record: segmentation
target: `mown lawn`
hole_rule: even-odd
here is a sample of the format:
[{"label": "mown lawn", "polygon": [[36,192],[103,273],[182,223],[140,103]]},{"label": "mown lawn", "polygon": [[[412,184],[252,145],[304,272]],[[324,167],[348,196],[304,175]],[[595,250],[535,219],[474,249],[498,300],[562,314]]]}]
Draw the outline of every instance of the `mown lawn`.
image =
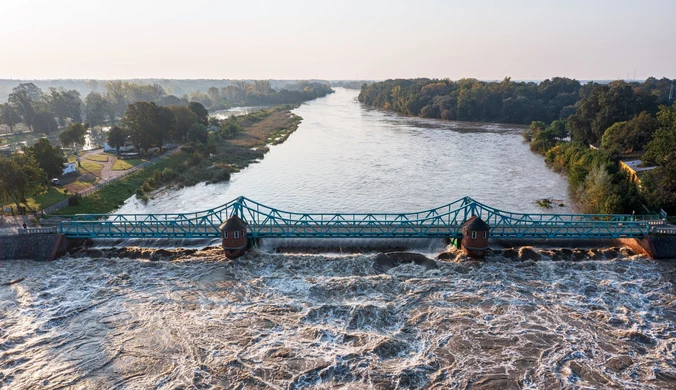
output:
[{"label": "mown lawn", "polygon": [[101,172],[103,168],[103,165],[95,162],[89,161],[86,159],[82,159],[81,157],[81,163],[80,172],[84,174],[85,173],[90,173],[100,177],[101,176]]},{"label": "mown lawn", "polygon": [[101,154],[96,154],[98,155],[92,155],[86,156],[86,159],[99,162],[106,162],[109,160],[109,156]]},{"label": "mown lawn", "polygon": [[127,170],[135,166],[140,164],[146,160],[138,159],[131,159],[127,160],[117,159],[114,164],[112,168],[113,171],[122,171]]},{"label": "mown lawn", "polygon": [[39,209],[43,209],[48,207],[59,202],[68,198],[71,194],[70,192],[66,193],[67,189],[63,187],[50,186],[47,191],[41,194],[33,196],[34,197],[28,199],[28,205],[35,210]]},{"label": "mown lawn", "polygon": [[144,182],[147,178],[152,177],[154,171],[169,168],[174,169],[185,162],[186,157],[181,154],[177,154],[161,160],[156,163],[142,169],[112,183],[108,184],[95,193],[91,195],[81,199],[77,205],[64,207],[53,214],[62,215],[69,215],[85,213],[88,214],[98,214],[109,213],[120,207],[126,199],[134,195],[136,191]]}]

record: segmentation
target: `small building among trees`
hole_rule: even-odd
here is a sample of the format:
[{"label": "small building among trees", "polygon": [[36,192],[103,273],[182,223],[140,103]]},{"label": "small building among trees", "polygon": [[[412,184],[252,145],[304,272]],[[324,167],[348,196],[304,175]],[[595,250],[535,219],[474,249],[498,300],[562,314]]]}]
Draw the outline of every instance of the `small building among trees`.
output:
[{"label": "small building among trees", "polygon": [[235,214],[230,217],[218,228],[221,232],[222,244],[226,257],[230,259],[236,258],[244,254],[247,249],[247,223]]},{"label": "small building among trees", "polygon": [[63,164],[63,169],[62,174],[64,175],[77,171],[77,167],[75,162],[67,162]]},{"label": "small building among trees", "polygon": [[462,225],[462,237],[461,242],[463,250],[467,256],[477,258],[483,258],[488,247],[489,233],[490,229],[489,225],[477,216],[473,216]]}]

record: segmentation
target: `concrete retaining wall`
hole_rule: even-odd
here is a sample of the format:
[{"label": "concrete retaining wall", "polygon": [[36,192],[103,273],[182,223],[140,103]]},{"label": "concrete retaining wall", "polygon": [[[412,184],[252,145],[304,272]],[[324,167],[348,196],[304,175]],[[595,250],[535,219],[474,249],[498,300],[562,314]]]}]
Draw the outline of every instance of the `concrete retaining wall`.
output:
[{"label": "concrete retaining wall", "polygon": [[54,260],[61,252],[65,250],[65,236],[57,234],[21,234],[23,235],[5,236],[0,237],[0,260],[15,260],[19,259],[34,260]]},{"label": "concrete retaining wall", "polygon": [[645,254],[654,259],[664,259],[662,260],[671,259],[676,260],[676,236],[648,236],[642,239],[617,239],[618,243],[629,247],[636,252]]}]

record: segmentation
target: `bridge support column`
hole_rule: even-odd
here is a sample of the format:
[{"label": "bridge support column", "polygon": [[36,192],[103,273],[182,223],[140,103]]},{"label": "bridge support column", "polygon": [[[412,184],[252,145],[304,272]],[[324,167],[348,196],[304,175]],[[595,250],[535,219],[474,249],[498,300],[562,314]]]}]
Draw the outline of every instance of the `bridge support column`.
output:
[{"label": "bridge support column", "polygon": [[256,238],[248,237],[247,240],[247,249],[251,249],[252,248],[257,247],[261,244],[262,240],[261,238]]}]

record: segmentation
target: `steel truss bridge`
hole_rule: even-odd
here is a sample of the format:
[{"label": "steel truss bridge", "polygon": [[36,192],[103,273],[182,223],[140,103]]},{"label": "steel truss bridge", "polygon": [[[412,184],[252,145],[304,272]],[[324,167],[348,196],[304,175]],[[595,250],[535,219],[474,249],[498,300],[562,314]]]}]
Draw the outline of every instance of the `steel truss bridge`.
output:
[{"label": "steel truss bridge", "polygon": [[650,233],[651,225],[661,222],[658,216],[643,216],[599,214],[531,214],[507,212],[485,205],[467,197],[437,208],[407,213],[301,213],[284,211],[267,206],[244,197],[240,197],[216,208],[199,212],[174,214],[88,214],[76,215],[59,223],[59,232],[70,238],[133,238],[158,239],[215,238],[220,236],[219,226],[232,215],[237,215],[248,223],[248,237],[253,239],[264,238],[453,238],[461,236],[461,224],[476,214],[489,224],[491,237],[512,238],[587,239],[633,237],[640,238]]}]

